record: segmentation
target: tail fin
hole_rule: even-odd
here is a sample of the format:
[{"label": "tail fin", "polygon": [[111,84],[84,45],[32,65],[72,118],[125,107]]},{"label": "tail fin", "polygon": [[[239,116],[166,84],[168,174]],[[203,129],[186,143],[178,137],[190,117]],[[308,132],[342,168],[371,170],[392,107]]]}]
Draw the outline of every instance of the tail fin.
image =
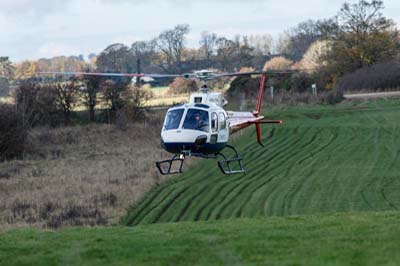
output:
[{"label": "tail fin", "polygon": [[258,95],[256,107],[256,109],[253,113],[257,118],[261,111],[261,107],[263,96],[264,88],[265,86],[266,74],[262,74],[260,84]]},{"label": "tail fin", "polygon": [[[255,112],[253,112],[254,116],[258,117],[261,111],[261,107],[263,96],[264,89],[266,77],[266,74],[262,74],[261,77],[260,84],[257,101],[256,108]],[[262,138],[261,133],[261,127],[260,123],[257,123],[255,124],[257,136],[257,140],[260,145],[263,146],[261,139]]]},{"label": "tail fin", "polygon": [[[254,117],[258,117],[261,111],[261,106],[263,97],[265,82],[266,78],[266,74],[264,72],[261,77],[260,85],[259,89],[257,102],[256,107],[256,109],[253,113]],[[254,122],[256,128],[257,138],[258,143],[262,146],[264,146],[262,143],[261,124],[281,124],[284,122],[281,120],[269,120],[261,119],[259,120]]]},{"label": "tail fin", "polygon": [[261,126],[260,123],[256,123],[255,126],[256,127],[257,139],[258,143],[262,146],[264,146],[262,142],[261,130]]}]

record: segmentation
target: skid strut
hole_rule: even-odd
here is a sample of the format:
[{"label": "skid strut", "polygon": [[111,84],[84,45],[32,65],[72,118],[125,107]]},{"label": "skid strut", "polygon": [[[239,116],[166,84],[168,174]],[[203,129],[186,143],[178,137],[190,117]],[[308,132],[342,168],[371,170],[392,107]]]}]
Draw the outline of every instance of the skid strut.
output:
[{"label": "skid strut", "polygon": [[183,173],[183,166],[185,158],[191,156],[195,157],[199,157],[207,159],[218,159],[220,156],[223,159],[218,161],[218,166],[223,174],[227,175],[244,173],[245,171],[241,162],[243,159],[238,153],[234,147],[230,145],[226,145],[225,149],[227,148],[233,151],[233,156],[230,158],[221,152],[216,153],[211,155],[202,153],[192,153],[189,151],[184,151],[180,154],[176,154],[170,159],[156,162],[156,165],[161,175],[167,175],[178,174]]},{"label": "skid strut", "polygon": [[[241,162],[244,158],[240,157],[237,151],[234,147],[230,145],[226,145],[226,149],[227,148],[231,149],[234,153],[234,156],[231,158],[227,158],[227,156],[220,152],[216,154],[220,156],[224,159],[219,161],[218,160],[218,165],[221,171],[226,175],[237,174],[243,173],[246,171],[243,167]],[[236,165],[236,169],[232,167],[232,166]]]},{"label": "skid strut", "polygon": [[[183,164],[185,159],[185,155],[183,154],[177,154],[172,157],[172,158],[168,160],[160,161],[156,162],[156,165],[161,175],[167,175],[178,174],[183,173]],[[176,168],[173,168],[174,162],[179,162],[178,165],[180,167]]]}]

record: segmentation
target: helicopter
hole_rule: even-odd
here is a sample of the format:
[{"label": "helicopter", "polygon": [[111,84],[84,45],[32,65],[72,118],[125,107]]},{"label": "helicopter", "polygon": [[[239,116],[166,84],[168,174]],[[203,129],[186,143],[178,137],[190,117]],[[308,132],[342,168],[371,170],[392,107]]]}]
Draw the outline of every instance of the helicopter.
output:
[{"label": "helicopter", "polygon": [[[257,140],[259,144],[263,146],[261,139],[261,124],[282,124],[283,120],[268,120],[260,115],[264,89],[267,74],[272,73],[276,74],[289,72],[283,71],[262,71],[227,73],[220,74],[206,70],[185,74],[140,74],[106,73],[68,72],[43,72],[39,74],[48,74],[76,76],[94,76],[127,77],[172,78],[180,77],[199,80],[202,84],[198,92],[191,94],[189,102],[171,107],[167,111],[161,131],[161,147],[168,152],[173,154],[172,158],[156,162],[156,166],[161,175],[182,174],[184,162],[188,157],[198,157],[208,159],[218,159],[218,166],[223,174],[228,175],[237,174],[246,172],[242,163],[243,159],[234,146],[228,144],[230,136],[234,133],[251,125],[255,125]],[[221,93],[211,91],[205,82],[224,77],[251,76],[249,75],[261,75],[261,79],[255,109],[251,112],[228,111],[224,109],[228,102]],[[231,157],[222,151],[230,150]]]}]

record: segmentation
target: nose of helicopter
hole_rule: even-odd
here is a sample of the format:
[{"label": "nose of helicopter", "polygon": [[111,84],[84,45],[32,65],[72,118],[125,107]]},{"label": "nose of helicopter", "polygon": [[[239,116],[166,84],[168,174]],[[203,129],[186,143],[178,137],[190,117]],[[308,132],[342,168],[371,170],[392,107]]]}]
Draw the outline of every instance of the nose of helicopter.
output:
[{"label": "nose of helicopter", "polygon": [[188,130],[183,130],[173,130],[163,131],[161,134],[161,144],[162,148],[171,153],[179,153],[185,150],[189,150],[194,151],[202,148],[207,142],[208,137],[207,133],[198,131]]}]

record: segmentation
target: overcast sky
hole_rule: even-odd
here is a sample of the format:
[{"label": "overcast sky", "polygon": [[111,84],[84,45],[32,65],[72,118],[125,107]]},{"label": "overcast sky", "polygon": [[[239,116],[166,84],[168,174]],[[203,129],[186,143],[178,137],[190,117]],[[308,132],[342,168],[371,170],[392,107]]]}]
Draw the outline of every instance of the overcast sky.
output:
[{"label": "overcast sky", "polygon": [[[285,30],[305,20],[327,18],[334,16],[340,8],[344,0],[311,0],[307,1],[285,0],[149,0],[18,0],[0,0],[0,22],[1,28],[0,49],[0,56],[10,56],[11,60],[15,62],[27,59],[35,59],[60,55],[74,55],[94,53],[99,53],[110,44],[120,42],[130,45],[133,41],[142,40],[148,40],[158,35],[161,31],[172,28],[176,24],[188,23],[191,27],[191,31],[188,40],[188,46],[198,46],[199,37],[202,31],[214,32],[220,35],[231,37],[237,34],[247,35],[269,33],[275,37]],[[400,25],[400,0],[385,0],[385,6],[384,15],[392,19]]]}]

